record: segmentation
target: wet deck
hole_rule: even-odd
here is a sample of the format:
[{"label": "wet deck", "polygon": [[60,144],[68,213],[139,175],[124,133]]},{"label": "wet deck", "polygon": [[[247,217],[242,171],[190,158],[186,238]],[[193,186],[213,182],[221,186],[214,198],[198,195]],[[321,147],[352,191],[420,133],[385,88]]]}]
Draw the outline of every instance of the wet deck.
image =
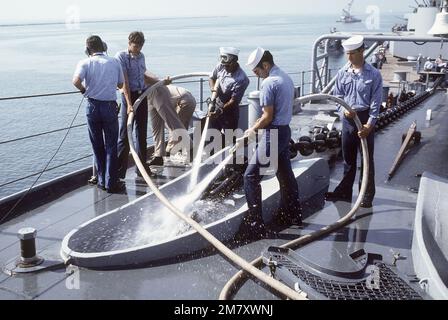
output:
[{"label": "wet deck", "polygon": [[[347,255],[362,248],[367,252],[382,254],[386,262],[392,262],[392,254],[399,252],[408,259],[398,262],[398,269],[405,274],[413,274],[411,251],[415,206],[417,194],[409,191],[420,184],[417,175],[426,170],[448,178],[446,162],[448,158],[447,95],[443,92],[439,92],[423,104],[377,134],[375,155],[377,195],[372,209],[363,209],[358,212],[354,221],[343,229],[317,242],[308,245],[300,249],[302,254],[329,267],[343,262]],[[82,269],[69,278],[64,269],[12,277],[0,272],[0,299],[216,299],[224,285],[237,269],[211,249],[208,253],[179,262],[174,262],[132,270],[110,271],[97,271]],[[6,223],[0,226],[0,262],[1,266],[19,254],[19,244],[16,233],[20,228],[31,226],[38,230],[37,246],[40,254],[48,259],[59,259],[60,244],[64,236],[75,227],[88,220],[127,203],[149,191],[137,177],[131,168],[126,179],[127,193],[122,195],[111,195],[91,186],[85,186],[67,194],[56,200]],[[315,213],[313,208],[307,208],[306,217],[303,229],[292,228],[281,231],[277,239],[265,239],[244,245],[233,244],[235,252],[248,260],[255,258],[269,246],[282,244],[294,237],[308,233],[335,221],[348,211],[347,205],[343,203],[327,203],[323,210]],[[400,147],[402,135],[415,119],[418,124],[418,130],[422,132],[422,144],[410,151],[392,181],[386,182],[387,174]],[[250,280],[237,294],[236,299],[275,299],[273,295]],[[342,164],[339,160],[332,169],[331,189],[338,183],[342,174]],[[314,111],[306,110],[293,119],[302,126],[309,122],[309,117]],[[430,122],[425,121],[426,109],[432,109],[434,120]],[[299,138],[296,129],[294,138]]]}]

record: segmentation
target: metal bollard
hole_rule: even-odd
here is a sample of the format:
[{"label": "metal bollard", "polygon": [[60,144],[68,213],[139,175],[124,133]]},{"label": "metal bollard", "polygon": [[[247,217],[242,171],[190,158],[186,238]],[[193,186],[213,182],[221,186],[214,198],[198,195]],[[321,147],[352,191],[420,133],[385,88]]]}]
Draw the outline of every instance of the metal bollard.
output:
[{"label": "metal bollard", "polygon": [[249,95],[247,99],[249,104],[248,117],[248,128],[251,128],[255,123],[261,116],[262,114],[262,110],[260,107],[259,94],[261,93],[258,91],[254,91],[249,93]]},{"label": "metal bollard", "polygon": [[18,237],[20,240],[20,245],[21,251],[20,260],[23,264],[28,265],[34,265],[41,260],[36,256],[36,250],[35,239],[38,232],[33,228],[23,228],[18,231]]}]

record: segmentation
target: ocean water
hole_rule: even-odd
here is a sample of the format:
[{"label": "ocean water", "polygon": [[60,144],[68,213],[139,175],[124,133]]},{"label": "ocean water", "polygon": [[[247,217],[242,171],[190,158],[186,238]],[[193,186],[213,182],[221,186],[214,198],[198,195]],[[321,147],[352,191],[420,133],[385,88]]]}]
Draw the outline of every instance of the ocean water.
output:
[{"label": "ocean water", "polygon": [[[246,72],[252,74],[244,65],[250,52],[258,46],[271,50],[278,66],[291,74],[296,85],[300,84],[299,72],[310,70],[311,50],[315,39],[335,26],[340,31],[368,31],[363,23],[345,25],[334,22],[339,18],[337,14],[324,16],[275,16],[176,18],[139,21],[104,22],[82,23],[79,29],[72,30],[63,25],[29,25],[0,27],[0,97],[18,96],[70,91],[74,91],[71,81],[73,72],[78,61],[84,58],[84,39],[91,34],[99,34],[108,45],[110,55],[127,48],[127,35],[134,30],[140,30],[145,33],[147,41],[143,50],[149,71],[160,77],[195,72],[210,72],[217,63],[218,50],[219,46],[235,46],[241,50],[240,59]],[[0,101],[1,116],[0,121],[0,198],[30,187],[37,177],[33,177],[3,186],[7,183],[41,171],[55,152],[66,132],[64,131],[10,143],[2,144],[3,141],[68,127],[75,116],[82,99],[80,94],[7,101]],[[62,147],[49,167],[56,167],[64,163],[88,156],[91,152],[86,126],[72,129]],[[92,164],[91,156],[82,160],[45,173],[40,179],[38,184]],[[381,15],[381,26],[379,31],[389,31],[394,24],[400,22],[395,14]],[[85,124],[85,103],[84,102],[73,124]],[[194,93],[198,101],[199,83],[188,83],[183,85]],[[334,68],[340,67],[346,58],[342,55],[331,59]],[[256,79],[252,78],[248,92],[256,88]]]}]

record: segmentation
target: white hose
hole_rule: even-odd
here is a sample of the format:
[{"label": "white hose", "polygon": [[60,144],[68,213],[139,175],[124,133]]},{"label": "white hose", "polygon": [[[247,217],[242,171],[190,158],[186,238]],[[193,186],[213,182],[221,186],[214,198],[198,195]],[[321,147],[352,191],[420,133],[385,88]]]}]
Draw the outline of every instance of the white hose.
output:
[{"label": "white hose", "polygon": [[[152,181],[145,169],[134,147],[133,137],[132,132],[133,132],[134,112],[130,112],[128,117],[127,128],[130,150],[136,164],[147,184],[163,204],[168,208],[178,217],[187,223],[209,242],[225,256],[245,271],[249,273],[275,290],[279,293],[291,299],[298,300],[302,300],[307,299],[298,293],[284,284],[272,278],[243,259],[228,248],[206,230],[198,223],[187,216],[172,204],[160,191]],[[137,100],[134,104],[133,109],[136,110],[142,101],[151,94],[160,86],[163,85],[164,81],[159,81],[159,82],[147,89]],[[180,75],[171,78],[172,80],[176,80],[189,77],[202,76],[208,76],[210,73],[195,73],[193,74]]]},{"label": "white hose", "polygon": [[[369,163],[368,148],[366,139],[362,137],[361,141],[363,158],[363,172],[362,183],[358,198],[351,210],[343,217],[336,222],[317,231],[303,236],[281,246],[283,248],[297,248],[297,247],[313,241],[323,236],[331,233],[347,224],[351,219],[359,208],[367,188],[368,181]],[[243,270],[233,276],[226,284],[220,294],[220,300],[228,300],[232,298],[237,290],[242,287],[247,279],[247,273],[246,275]],[[297,102],[304,104],[314,100],[330,100],[335,102],[342,106],[347,111],[351,112],[352,110],[344,100],[327,94],[313,94],[296,99]],[[260,257],[251,262],[252,266],[259,268],[262,267],[263,263],[262,258]],[[362,130],[362,125],[357,115],[354,119],[356,125],[359,130]]]}]

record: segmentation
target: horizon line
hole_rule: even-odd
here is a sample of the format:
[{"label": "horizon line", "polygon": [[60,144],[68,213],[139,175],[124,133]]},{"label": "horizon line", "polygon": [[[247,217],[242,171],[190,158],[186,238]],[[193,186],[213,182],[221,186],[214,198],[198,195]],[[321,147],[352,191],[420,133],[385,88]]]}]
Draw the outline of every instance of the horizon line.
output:
[{"label": "horizon line", "polygon": [[[202,16],[168,16],[137,18],[132,18],[130,17],[126,18],[108,19],[92,18],[84,21],[80,21],[79,24],[100,23],[120,22],[135,21],[142,21],[161,20],[180,19],[185,18],[189,19],[198,18],[219,18],[230,17],[230,15],[204,15]],[[66,21],[58,21],[44,20],[42,21],[16,22],[13,22],[0,24],[0,27],[13,27],[24,26],[57,25],[66,24]],[[303,13],[304,14],[260,14],[257,16],[294,16],[311,15]],[[334,13],[330,13],[324,14],[320,13],[310,14],[312,15],[337,16],[338,14]],[[397,12],[388,12],[388,14],[392,14],[407,13],[405,12]],[[256,16],[254,15],[249,15],[232,15],[235,16]]]}]

